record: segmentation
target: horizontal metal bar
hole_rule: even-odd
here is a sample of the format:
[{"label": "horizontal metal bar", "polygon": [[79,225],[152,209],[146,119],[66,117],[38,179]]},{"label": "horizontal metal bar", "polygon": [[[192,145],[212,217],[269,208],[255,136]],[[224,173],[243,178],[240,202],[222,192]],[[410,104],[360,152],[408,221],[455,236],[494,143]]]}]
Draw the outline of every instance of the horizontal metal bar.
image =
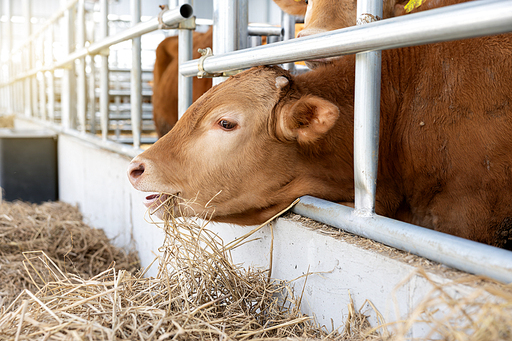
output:
[{"label": "horizontal metal bar", "polygon": [[[91,45],[88,49],[88,54],[96,54],[110,46],[139,36],[157,30],[159,25],[158,18],[152,18],[151,20],[136,25],[123,31],[118,34],[109,37]],[[193,7],[187,4],[184,4],[172,10],[165,12],[162,17],[163,22],[168,25],[175,25],[189,18],[193,15]]]},{"label": "horizontal metal bar", "polygon": [[92,144],[100,148],[118,153],[118,154],[133,158],[142,152],[143,150],[139,148],[136,149],[129,145],[123,145],[119,143],[107,140],[102,140],[101,138],[91,134],[84,134],[74,129],[70,128],[65,128],[61,126],[48,121],[46,121],[36,118],[17,117],[17,119],[20,119],[35,123],[44,127],[52,130],[56,132],[68,135],[87,142]]},{"label": "horizontal metal bar", "polygon": [[[69,55],[62,60],[56,62],[55,65],[49,68],[61,68],[77,59],[89,54],[94,55],[111,46],[144,34],[157,30],[159,23],[156,17],[148,21],[138,24],[123,31],[115,35],[106,38],[92,44],[87,48],[79,50]],[[163,22],[168,25],[173,25],[178,24],[192,16],[193,12],[192,6],[185,4],[167,12],[166,11],[162,17]]]},{"label": "horizontal metal bar", "polygon": [[487,276],[496,280],[507,283],[512,283],[512,252],[439,232],[376,215],[369,217],[364,217],[354,214],[355,209],[309,196],[303,196],[301,201],[291,210],[296,213],[360,236],[368,238],[404,251],[412,253],[466,272]]},{"label": "horizontal metal bar", "polygon": [[[34,69],[28,71],[18,76],[13,80],[0,84],[0,87],[2,87],[35,75],[39,72],[52,71],[56,69],[63,68],[70,64],[75,60],[83,57],[87,55],[92,55],[97,54],[113,45],[142,35],[154,31],[158,29],[158,18],[154,18],[146,22],[141,23],[125,30],[115,35],[108,37],[90,45],[89,47],[80,49],[68,55],[64,58],[52,64]],[[193,12],[192,6],[185,4],[173,10],[167,11],[162,17],[164,23],[168,25],[173,25],[178,24],[192,16]]]},{"label": "horizontal metal bar", "polygon": [[[279,26],[275,26],[270,24],[262,23],[248,23],[248,34],[251,36],[278,36],[282,35],[283,29]],[[209,19],[201,19],[197,18],[195,23],[198,25],[202,25],[213,26],[213,20]]]},{"label": "horizontal metal bar", "polygon": [[[379,21],[360,26],[356,26],[301,38],[232,52],[222,55],[209,57],[204,60],[203,66],[206,72],[215,73],[240,69],[261,65],[278,64],[311,59],[336,56],[374,50],[395,48],[497,34],[512,32],[512,0],[482,0],[464,3]],[[198,71],[198,59],[180,65],[180,73],[185,76],[195,76]]]},{"label": "horizontal metal bar", "polygon": [[261,25],[257,25],[249,24],[248,27],[248,32],[249,36],[281,36],[285,30],[281,27],[277,26]]},{"label": "horizontal metal bar", "polygon": [[21,45],[11,51],[10,55],[9,60],[17,53],[27,46],[32,42],[48,28],[52,24],[61,18],[67,10],[74,6],[79,0],[70,0],[57,12],[51,16],[48,20],[44,22],[43,26],[34,33],[29,36]]}]

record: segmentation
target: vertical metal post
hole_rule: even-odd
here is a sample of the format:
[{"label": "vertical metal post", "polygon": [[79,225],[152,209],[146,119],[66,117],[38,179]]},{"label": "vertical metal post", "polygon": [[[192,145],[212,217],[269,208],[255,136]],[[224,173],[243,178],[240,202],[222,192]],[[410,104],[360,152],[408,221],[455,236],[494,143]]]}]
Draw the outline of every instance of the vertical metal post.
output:
[{"label": "vertical metal post", "polygon": [[[30,117],[33,115],[32,106],[32,77],[27,77],[24,81],[24,110],[25,116]],[[32,32],[31,15],[31,0],[23,0],[22,5],[24,17],[25,18],[26,34],[27,39],[31,36]],[[26,71],[32,70],[33,66],[33,43],[28,43],[25,50],[26,59],[25,63]]]},{"label": "vertical metal post", "polygon": [[[55,117],[55,89],[54,70],[50,70],[48,74],[48,114],[50,122],[54,123]],[[50,58],[49,62],[50,66],[54,61],[54,34],[55,22],[49,28],[48,32],[49,36],[49,43],[50,47],[49,58]]]},{"label": "vertical metal post", "polygon": [[[39,88],[39,97],[40,105],[39,109],[40,113],[40,116],[42,120],[46,120],[47,118],[46,103],[46,75],[44,71],[42,71],[41,74],[41,78]],[[46,65],[45,54],[45,37],[43,33],[40,38],[40,49],[42,66]]]},{"label": "vertical metal post", "polygon": [[[96,134],[96,123],[97,125],[96,116],[96,95],[95,91],[96,81],[95,76],[96,78],[96,71],[95,56],[93,55],[88,56],[90,70],[88,86],[88,98],[90,114],[90,130],[91,134]],[[95,24],[92,15],[92,20],[93,22],[90,29],[88,33],[90,36],[89,42],[93,44],[94,40]]]},{"label": "vertical metal post", "polygon": [[250,36],[249,38],[250,44],[249,42],[249,47],[253,47],[260,46],[262,42],[262,40],[261,36]]},{"label": "vertical metal post", "polygon": [[94,58],[94,56],[90,56],[90,64],[89,62],[90,70],[88,87],[89,99],[90,121],[90,131],[92,134],[96,134],[96,103],[95,82],[96,68]]},{"label": "vertical metal post", "polygon": [[[132,38],[132,53],[131,76],[131,95],[130,99],[131,109],[131,117],[133,141],[133,148],[140,148],[142,123],[142,82],[141,49],[141,37]],[[141,0],[131,0],[131,23],[133,27],[140,22],[141,12]]]},{"label": "vertical metal post", "polygon": [[[76,104],[76,91],[75,66],[73,62],[63,69],[61,84],[61,121],[63,128],[67,129],[70,128],[76,128]],[[64,39],[63,43],[64,53],[68,54],[73,52],[74,40],[74,12],[72,8],[65,11],[63,19],[63,26],[61,30]],[[60,4],[65,5],[66,1],[62,0]]]},{"label": "vertical metal post", "polygon": [[[238,41],[236,33],[237,32],[236,21],[236,17],[238,13],[237,8],[237,0],[213,0],[213,54],[218,55],[233,51],[235,50]],[[213,85],[216,85],[228,78],[224,77],[217,77],[212,80]]]},{"label": "vertical metal post", "polygon": [[248,23],[249,25],[248,16],[248,0],[237,0],[237,11],[238,13],[236,17],[237,37],[237,44],[235,48],[236,50],[244,49],[248,47]]},{"label": "vertical metal post", "polygon": [[[381,51],[371,51],[373,52],[359,53],[356,56],[355,100],[354,109],[354,160],[355,204],[356,214],[367,216],[374,214],[375,210],[375,199],[377,178],[380,111],[381,58]],[[359,0],[357,6],[357,24],[361,25],[375,20],[382,17],[382,1],[366,0]]]},{"label": "vertical metal post", "polygon": [[[181,118],[193,101],[193,77],[185,77],[179,74],[178,81],[178,117]],[[189,29],[180,29],[178,32],[179,41],[178,54],[178,64],[191,60],[193,55],[193,31]],[[188,4],[193,6],[193,0],[180,0],[178,5]]]},{"label": "vertical metal post", "polygon": [[[78,60],[77,73],[77,113],[80,131],[85,133],[86,129],[86,115],[87,111],[86,90],[86,70],[85,57],[83,57]],[[79,0],[77,6],[77,45],[79,49],[85,47],[85,0]]]},{"label": "vertical metal post", "polygon": [[[5,47],[10,53],[12,50],[12,38],[13,34],[11,16],[12,18],[12,0],[7,0],[5,4],[6,4],[5,9],[5,14],[7,19],[6,24],[6,29],[7,43]],[[7,108],[8,114],[14,114],[14,89],[12,88],[16,85],[12,84],[7,87],[6,95],[7,97]],[[6,76],[9,82],[14,75],[12,71],[14,66],[12,60],[12,55],[11,55],[8,62],[8,66]]]},{"label": "vertical metal post", "polygon": [[[287,40],[295,38],[295,21],[296,23],[295,17],[289,14],[283,12],[282,14],[281,23],[282,21],[282,26],[284,29],[283,40]],[[291,72],[293,72],[295,68],[295,64],[293,63],[285,63],[282,67]]]},{"label": "vertical metal post", "polygon": [[[108,57],[108,48],[101,52],[100,79],[100,100],[99,98],[101,128],[103,141],[107,139],[109,121],[109,80]],[[108,0],[100,0],[100,40],[108,36]]]}]

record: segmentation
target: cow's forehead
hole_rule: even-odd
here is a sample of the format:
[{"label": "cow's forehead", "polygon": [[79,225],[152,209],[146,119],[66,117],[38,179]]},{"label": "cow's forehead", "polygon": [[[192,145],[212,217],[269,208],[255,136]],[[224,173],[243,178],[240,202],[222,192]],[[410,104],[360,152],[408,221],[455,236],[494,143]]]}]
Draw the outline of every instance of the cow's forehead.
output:
[{"label": "cow's forehead", "polygon": [[231,77],[227,80],[214,87],[203,96],[195,104],[195,109],[200,111],[201,115],[205,115],[209,112],[217,108],[234,107],[255,107],[264,106],[266,107],[274,105],[279,95],[279,90],[276,86],[276,79],[280,76],[292,77],[287,72],[280,68],[276,67],[268,67],[266,66],[253,68]]}]

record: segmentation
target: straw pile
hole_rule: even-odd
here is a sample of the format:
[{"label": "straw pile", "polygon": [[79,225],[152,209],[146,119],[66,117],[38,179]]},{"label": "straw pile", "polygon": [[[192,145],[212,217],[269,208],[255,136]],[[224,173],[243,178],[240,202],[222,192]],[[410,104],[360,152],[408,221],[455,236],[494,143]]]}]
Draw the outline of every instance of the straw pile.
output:
[{"label": "straw pile", "polygon": [[[512,341],[512,284],[504,285],[486,278],[475,276],[468,276],[442,285],[433,280],[424,270],[420,268],[401,283],[395,290],[407,285],[416,276],[420,276],[426,279],[432,286],[431,290],[413,310],[404,322],[399,319],[400,314],[397,310],[398,322],[390,323],[394,328],[393,341],[411,340],[409,334],[415,324],[421,323],[429,327],[430,333],[424,337],[413,339],[418,340],[481,341]],[[467,290],[468,286],[474,290]],[[460,291],[468,291],[464,294]]]},{"label": "straw pile", "polygon": [[[16,273],[10,279],[13,287],[25,288],[10,305],[4,304],[0,311],[0,339],[19,340],[159,340],[169,339],[190,340],[241,340],[294,338],[309,339],[363,340],[355,335],[369,326],[365,316],[352,308],[354,314],[348,323],[352,328],[349,334],[330,333],[315,325],[312,319],[299,311],[300,301],[287,282],[271,279],[268,272],[257,269],[246,269],[232,262],[229,250],[246,241],[240,240],[227,245],[208,229],[204,220],[168,221],[163,227],[167,235],[161,248],[162,256],[158,258],[159,269],[157,278],[144,278],[145,271],[131,272],[135,263],[125,260],[123,270],[119,261],[115,267],[108,267],[107,261],[96,262],[106,255],[96,252],[88,257],[83,255],[93,241],[81,239],[80,234],[92,236],[92,240],[98,239],[95,230],[78,232],[87,228],[76,220],[80,216],[76,210],[68,210],[68,215],[56,220],[55,214],[60,208],[69,206],[58,203],[49,203],[38,206],[18,203],[14,204],[2,203],[0,226],[5,229],[2,235],[2,272],[15,253],[25,259],[15,272],[10,266],[6,269]],[[17,222],[18,234],[26,241],[12,241],[12,221],[25,214],[25,222]],[[92,276],[77,273],[78,264],[97,273]],[[61,226],[57,236],[51,237],[47,230],[52,225]],[[52,249],[59,249],[58,256],[50,256]],[[68,228],[72,230],[67,237],[63,236]],[[112,246],[104,245],[106,249],[115,250]],[[38,227],[30,230],[29,225]],[[104,264],[104,269],[97,271]]]},{"label": "straw pile", "polygon": [[[43,286],[48,279],[37,274],[44,275],[46,265],[40,262],[33,263],[33,267],[26,267],[27,263],[44,253],[49,261],[53,262],[61,271],[72,273],[83,278],[88,279],[106,269],[115,262],[117,269],[125,269],[132,271],[140,267],[136,254],[126,252],[113,246],[102,230],[92,229],[82,222],[82,217],[77,208],[70,205],[58,202],[53,203],[49,202],[40,205],[18,202],[0,202],[0,278],[2,282],[0,297],[0,306],[9,304],[22,290],[27,289],[34,292]],[[32,253],[35,249],[38,253]]]},{"label": "straw pile", "polygon": [[[386,324],[380,315],[380,325],[371,329],[364,311],[357,310],[353,303],[348,306],[349,314],[341,332],[329,333],[299,311],[302,293],[295,294],[287,282],[271,279],[270,272],[233,264],[230,251],[247,241],[251,233],[227,244],[209,230],[206,220],[177,220],[170,217],[163,225],[166,235],[158,262],[157,278],[144,278],[145,270],[136,272],[133,258],[119,258],[123,253],[106,242],[99,247],[91,248],[102,237],[82,223],[76,209],[60,203],[47,203],[40,206],[17,203],[2,203],[0,207],[1,285],[3,296],[9,290],[22,290],[18,296],[8,292],[0,309],[0,339],[17,340],[253,340],[263,339],[310,340],[320,339],[357,341],[362,340],[409,340],[412,327],[418,323],[427,323],[434,333],[420,340],[436,339],[460,341],[512,340],[512,287],[470,276],[441,286],[421,270],[404,280],[403,287],[417,274],[428,279],[434,288],[413,311],[408,319]],[[460,284],[478,288],[464,295],[459,289]],[[15,224],[19,235],[15,241],[12,229]],[[21,256],[25,261],[14,260],[14,255]],[[116,266],[108,266],[116,258]],[[17,262],[18,268],[11,264]]]}]

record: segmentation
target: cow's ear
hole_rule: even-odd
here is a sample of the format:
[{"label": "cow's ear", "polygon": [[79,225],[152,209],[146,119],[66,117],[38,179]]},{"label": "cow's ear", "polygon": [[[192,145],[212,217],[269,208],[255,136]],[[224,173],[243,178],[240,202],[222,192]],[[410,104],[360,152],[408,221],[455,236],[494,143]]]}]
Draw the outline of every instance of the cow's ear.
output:
[{"label": "cow's ear", "polygon": [[295,137],[300,144],[307,144],[312,143],[321,138],[334,126],[339,116],[339,109],[334,103],[317,96],[308,95],[303,97],[295,103],[287,113],[285,113],[284,124],[285,135],[291,136]]}]

